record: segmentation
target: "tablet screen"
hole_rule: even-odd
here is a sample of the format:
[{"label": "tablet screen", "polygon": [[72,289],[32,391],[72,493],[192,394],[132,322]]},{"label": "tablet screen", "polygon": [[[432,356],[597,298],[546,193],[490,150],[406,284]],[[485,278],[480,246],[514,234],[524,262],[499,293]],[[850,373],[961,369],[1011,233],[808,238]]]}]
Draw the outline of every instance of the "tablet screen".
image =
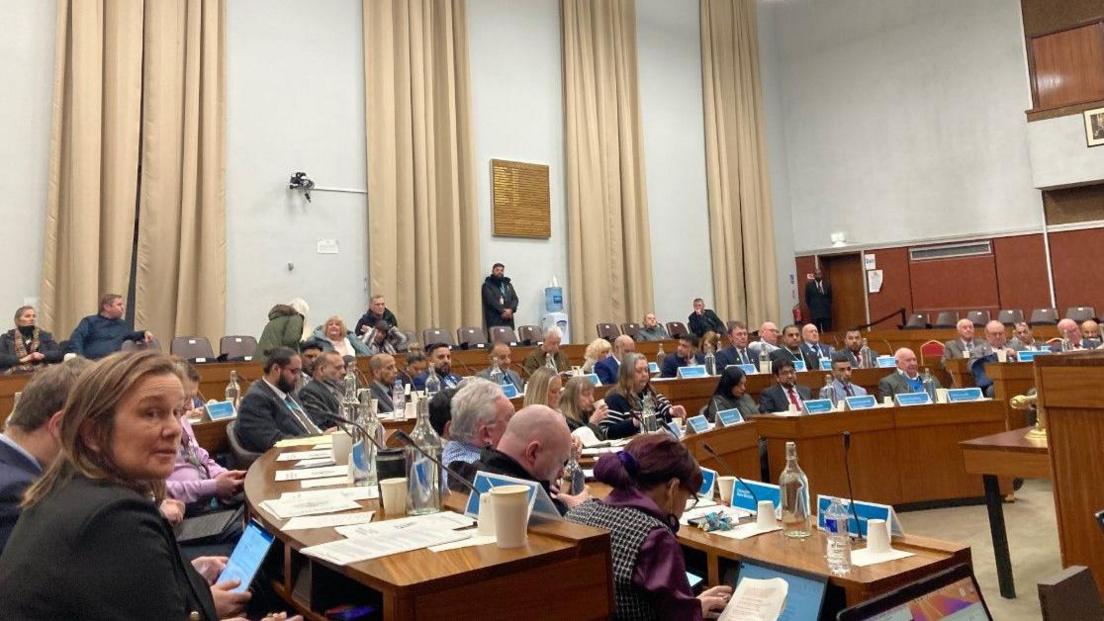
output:
[{"label": "tablet screen", "polygon": [[239,593],[248,589],[261,564],[264,560],[274,540],[274,536],[263,529],[256,522],[250,521],[228,560],[227,564],[216,583],[236,578],[240,580],[240,585],[233,590]]}]

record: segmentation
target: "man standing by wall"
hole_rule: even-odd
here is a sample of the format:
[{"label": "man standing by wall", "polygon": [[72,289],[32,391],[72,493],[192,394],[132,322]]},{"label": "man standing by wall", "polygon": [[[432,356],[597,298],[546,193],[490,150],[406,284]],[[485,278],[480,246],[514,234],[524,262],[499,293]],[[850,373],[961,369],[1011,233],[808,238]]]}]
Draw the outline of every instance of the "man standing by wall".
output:
[{"label": "man standing by wall", "polygon": [[500,263],[495,263],[492,268],[492,273],[486,278],[482,288],[484,327],[488,329],[497,326],[509,326],[512,330],[515,326],[514,317],[518,304],[518,298],[509,278],[504,276],[504,265]]},{"label": "man standing by wall", "polygon": [[829,332],[832,328],[831,311],[832,293],[830,284],[824,280],[822,269],[818,265],[814,272],[814,279],[807,282],[805,289],[805,301],[810,311],[811,323],[815,325],[820,332]]}]

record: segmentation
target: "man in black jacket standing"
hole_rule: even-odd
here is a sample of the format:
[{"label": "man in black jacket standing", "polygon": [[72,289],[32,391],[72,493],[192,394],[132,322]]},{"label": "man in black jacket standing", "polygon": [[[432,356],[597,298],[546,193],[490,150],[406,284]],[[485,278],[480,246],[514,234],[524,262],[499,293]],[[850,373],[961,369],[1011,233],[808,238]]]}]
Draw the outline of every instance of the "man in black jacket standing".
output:
[{"label": "man in black jacket standing", "polygon": [[509,278],[504,276],[504,265],[500,263],[495,263],[492,268],[492,273],[486,278],[482,288],[482,293],[484,324],[487,329],[497,326],[515,327],[514,317],[518,304],[518,298]]},{"label": "man in black jacket standing", "polygon": [[820,267],[816,267],[814,273],[814,279],[807,282],[805,288],[805,301],[810,311],[811,323],[815,325],[820,332],[829,332],[832,327],[831,311],[832,293],[830,283],[824,280],[822,271]]},{"label": "man in black jacket standing", "polygon": [[701,339],[707,331],[712,331],[720,335],[725,334],[727,331],[725,324],[712,309],[706,309],[703,299],[697,297],[693,302],[693,311],[688,318],[688,329],[696,338]]}]

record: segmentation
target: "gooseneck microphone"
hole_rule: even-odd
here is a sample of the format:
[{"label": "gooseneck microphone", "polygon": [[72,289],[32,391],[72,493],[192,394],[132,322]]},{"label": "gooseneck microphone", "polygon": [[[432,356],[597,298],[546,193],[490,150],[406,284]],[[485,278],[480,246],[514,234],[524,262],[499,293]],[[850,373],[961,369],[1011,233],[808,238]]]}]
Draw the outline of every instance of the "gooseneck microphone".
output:
[{"label": "gooseneck microphone", "polygon": [[849,502],[852,515],[856,522],[856,529],[859,539],[864,539],[859,519],[856,511],[850,471],[849,464],[849,453],[851,441],[851,435],[849,431],[844,431],[842,435],[844,451],[844,463],[849,495]]},{"label": "gooseneck microphone", "polygon": [[446,465],[441,461],[419,447],[407,433],[400,429],[396,429],[392,437],[398,438],[400,442],[406,446],[414,448],[418,453],[427,458],[444,470],[450,476],[463,483],[465,487],[479,494],[474,485],[470,480]]},{"label": "gooseneck microphone", "polygon": [[384,450],[387,448],[380,444],[372,435],[367,432],[366,428],[359,423],[334,413],[327,412],[323,414],[327,417],[340,425],[348,425],[358,430],[366,437],[380,450]]},{"label": "gooseneck microphone", "polygon": [[707,451],[714,459],[724,466],[749,493],[753,499],[757,509],[758,507],[758,498],[754,491],[741,477],[736,474],[736,470],[725,460],[707,443],[703,442],[701,445],[703,449]]}]

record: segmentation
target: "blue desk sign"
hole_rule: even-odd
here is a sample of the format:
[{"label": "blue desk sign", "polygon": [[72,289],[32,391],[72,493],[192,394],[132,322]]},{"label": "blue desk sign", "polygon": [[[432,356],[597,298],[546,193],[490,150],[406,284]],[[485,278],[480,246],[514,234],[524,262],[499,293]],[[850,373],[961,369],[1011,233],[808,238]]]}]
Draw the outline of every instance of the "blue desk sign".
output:
[{"label": "blue desk sign", "polygon": [[892,368],[896,367],[896,361],[894,356],[890,355],[881,355],[876,358],[876,364],[877,368]]},{"label": "blue desk sign", "polygon": [[727,427],[742,423],[744,422],[744,418],[737,408],[730,409],[722,410],[717,412],[717,423],[719,427]]},{"label": "blue desk sign", "polygon": [[680,379],[695,378],[707,377],[708,376],[705,365],[689,365],[687,366],[679,367],[677,371],[677,377]]},{"label": "blue desk sign", "polygon": [[682,439],[683,435],[682,429],[679,426],[674,420],[670,422],[666,423],[665,428],[668,432],[672,434],[675,439],[680,440]]},{"label": "blue desk sign", "polygon": [[867,394],[859,396],[846,397],[847,409],[852,411],[870,409],[877,407],[877,399],[872,395]]},{"label": "blue desk sign", "polygon": [[703,479],[702,484],[698,491],[698,496],[702,497],[706,499],[712,500],[714,495],[714,487],[717,475],[716,471],[702,467]]},{"label": "blue desk sign", "polygon": [[562,519],[554,505],[539,483],[508,476],[482,471],[478,471],[473,481],[474,490],[470,492],[464,514],[477,519],[479,514],[479,496],[494,487],[502,485],[523,485],[530,488],[528,496],[530,518],[534,515],[539,515],[557,520]]},{"label": "blue desk sign", "polygon": [[502,384],[501,387],[505,396],[509,399],[512,399],[519,396],[519,392],[516,386],[512,382],[510,383]]},{"label": "blue desk sign", "polygon": [[794,367],[796,372],[803,372],[807,371],[807,366],[803,360],[793,360]]},{"label": "blue desk sign", "polygon": [[832,361],[828,358],[819,358],[819,366],[820,370],[825,371],[832,371]]},{"label": "blue desk sign", "polygon": [[927,405],[932,403],[931,395],[924,391],[908,393],[897,393],[894,398],[898,406],[906,406]]},{"label": "blue desk sign", "polygon": [[649,362],[648,364],[649,374],[656,374],[661,372],[659,365],[655,362]]},{"label": "blue desk sign", "polygon": [[[742,483],[737,480],[733,491],[732,506],[749,511],[753,514],[758,512],[757,500],[771,500],[777,510],[780,505],[780,494],[778,485],[750,480],[745,478]],[[753,498],[748,488],[754,491],[755,497]]]},{"label": "blue desk sign", "polygon": [[731,368],[737,368],[741,370],[745,375],[750,375],[759,373],[754,364],[730,364],[725,366],[724,370],[727,370]]},{"label": "blue desk sign", "polygon": [[232,401],[227,400],[208,404],[205,406],[208,416],[211,421],[215,421],[236,418],[237,414],[234,405]]},{"label": "blue desk sign", "polygon": [[697,434],[703,433],[709,431],[710,426],[709,422],[705,416],[701,414],[687,418],[687,431]]},{"label": "blue desk sign", "polygon": [[802,409],[805,414],[821,414],[830,413],[833,408],[833,402],[829,399],[817,399],[813,400],[804,400],[802,403]]},{"label": "blue desk sign", "polygon": [[981,400],[983,396],[981,389],[977,387],[949,389],[947,393],[947,400],[949,403],[966,402]]},{"label": "blue desk sign", "polygon": [[[882,519],[889,525],[892,535],[900,536],[904,534],[894,509],[888,505],[860,501],[855,501],[854,506],[854,513],[848,521],[848,529],[850,534],[857,536],[861,536],[865,538],[867,534],[867,522],[871,519]],[[833,498],[832,496],[818,495],[817,500],[818,529],[825,530],[825,514]],[[851,508],[846,498],[839,498],[844,503],[851,515]],[[858,522],[856,523],[854,514],[858,514]]]},{"label": "blue desk sign", "polygon": [[828,586],[828,577],[803,572],[790,568],[772,565],[744,559],[739,562],[739,573],[732,588],[738,588],[741,582],[746,579],[764,580],[779,579],[785,582],[787,589],[780,614],[769,618],[787,621],[814,621],[832,616],[823,614]]},{"label": "blue desk sign", "polygon": [[585,374],[584,377],[588,378],[594,386],[600,386],[601,384],[600,379],[596,373],[591,373],[589,374]]},{"label": "blue desk sign", "polygon": [[1048,350],[1024,350],[1016,353],[1016,357],[1019,362],[1033,362],[1037,356],[1050,355],[1052,352]]}]

